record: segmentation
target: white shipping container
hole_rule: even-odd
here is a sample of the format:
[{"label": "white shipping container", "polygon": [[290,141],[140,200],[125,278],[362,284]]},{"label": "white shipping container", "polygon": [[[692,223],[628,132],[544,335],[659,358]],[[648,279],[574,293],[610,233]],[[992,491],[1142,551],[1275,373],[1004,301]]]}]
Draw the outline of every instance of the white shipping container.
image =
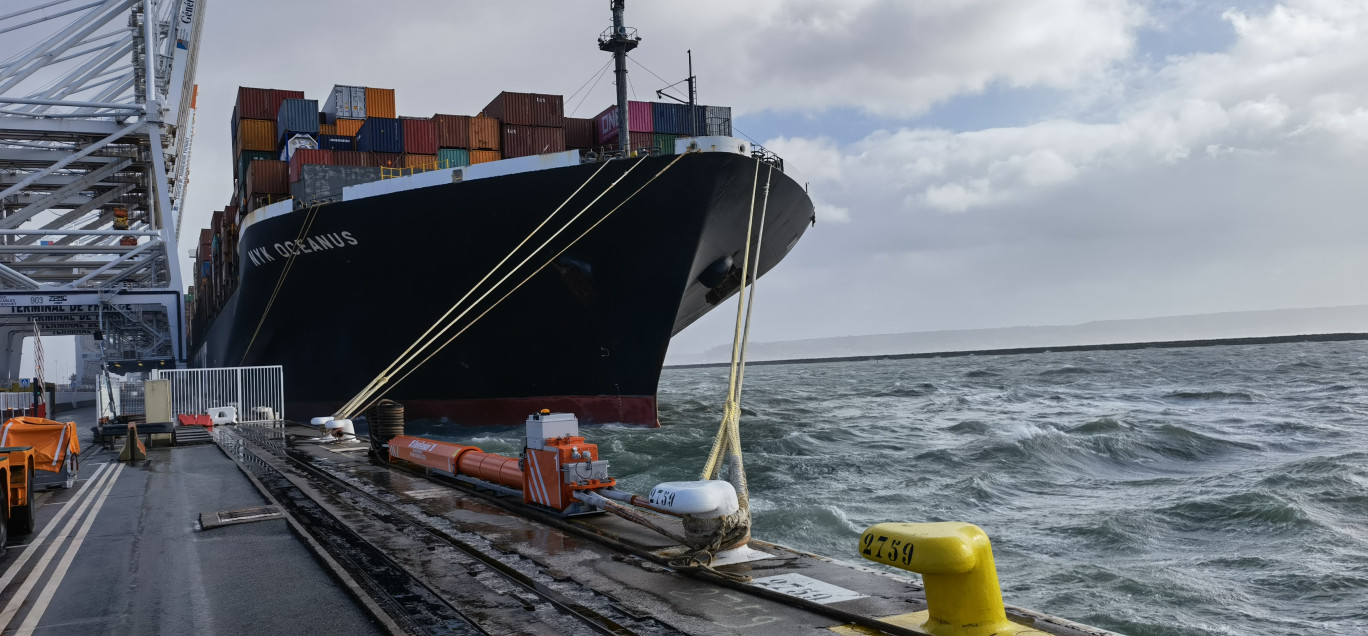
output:
[{"label": "white shipping container", "polygon": [[365,87],[339,85],[335,85],[322,109],[327,123],[335,123],[337,118],[352,119],[365,119],[366,113]]}]

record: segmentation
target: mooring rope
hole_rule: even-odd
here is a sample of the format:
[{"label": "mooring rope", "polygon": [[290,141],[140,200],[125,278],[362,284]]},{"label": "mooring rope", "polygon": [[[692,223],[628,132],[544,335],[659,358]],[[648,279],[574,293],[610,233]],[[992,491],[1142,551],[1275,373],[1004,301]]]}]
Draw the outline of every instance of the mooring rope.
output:
[{"label": "mooring rope", "polygon": [[299,242],[305,238],[315,219],[321,204],[314,204],[309,209],[299,232],[288,257],[266,306],[260,316],[257,324],[239,363],[240,365],[244,364],[267,317],[299,252]]},{"label": "mooring rope", "polygon": [[[747,576],[713,570],[711,562],[717,552],[737,546],[749,539],[751,524],[748,487],[742,456],[739,429],[741,411],[740,402],[744,374],[746,349],[755,294],[755,282],[759,275],[761,247],[773,170],[772,165],[767,174],[759,226],[759,235],[755,240],[754,266],[751,265],[751,245],[759,167],[757,162],[753,184],[742,268],[727,395],[722,418],[709,456],[702,472],[702,480],[719,479],[724,457],[728,468],[727,480],[737,489],[738,511],[723,518],[707,520],[684,518],[685,532],[693,541],[690,545],[693,549],[671,560],[671,567],[704,569],[718,576],[736,580],[750,580]],[[748,277],[751,283],[748,298],[746,287]]]},{"label": "mooring rope", "polygon": [[[472,326],[581,240],[585,236],[596,228],[672,167],[685,155],[681,153],[629,196],[606,213],[557,252],[471,320],[391,384],[388,377],[365,396],[359,394],[340,410],[334,417],[346,417],[363,411],[386,394],[389,389],[381,390],[386,383],[391,387],[397,385],[443,350]],[[419,350],[409,357],[409,362],[453,327],[477,305],[495,291],[534,256],[567,229],[642,162],[638,161],[606,190],[587,205],[534,251],[478,298],[471,302],[470,306],[459,315],[452,319]],[[406,362],[394,369],[394,373],[406,366]]]},{"label": "mooring rope", "polygon": [[[528,243],[611,162],[605,161],[578,187],[507,254],[394,360],[359,392],[339,409],[334,417],[345,417],[359,411],[355,405],[371,398],[374,393],[387,383],[393,375],[419,355],[456,322],[469,312],[469,307],[443,326],[448,317],[462,307],[465,302]],[[560,229],[514,268],[490,290],[496,288],[579,217],[590,206],[586,206]],[[596,202],[636,168],[640,161],[632,166],[588,205]],[[486,296],[482,296],[471,303],[472,307]],[[432,333],[441,327],[437,334]]]}]

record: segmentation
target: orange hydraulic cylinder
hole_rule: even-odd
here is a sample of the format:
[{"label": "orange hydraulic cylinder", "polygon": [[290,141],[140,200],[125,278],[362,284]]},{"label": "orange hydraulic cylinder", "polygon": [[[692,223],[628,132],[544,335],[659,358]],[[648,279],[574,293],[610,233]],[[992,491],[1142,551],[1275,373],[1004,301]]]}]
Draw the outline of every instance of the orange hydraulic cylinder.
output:
[{"label": "orange hydraulic cylinder", "polygon": [[518,459],[484,452],[475,447],[403,435],[390,439],[389,448],[391,460],[402,459],[431,469],[468,476],[519,490],[523,489],[523,478]]}]

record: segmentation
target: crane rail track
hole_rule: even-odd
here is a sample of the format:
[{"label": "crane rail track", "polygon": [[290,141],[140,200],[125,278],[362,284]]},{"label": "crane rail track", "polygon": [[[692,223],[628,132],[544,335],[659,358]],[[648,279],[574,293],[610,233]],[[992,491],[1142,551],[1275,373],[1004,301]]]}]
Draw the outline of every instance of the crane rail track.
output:
[{"label": "crane rail track", "polygon": [[[637,634],[677,634],[681,632],[652,617],[637,617],[619,609],[611,598],[573,583],[578,600],[550,586],[556,580],[527,558],[507,553],[495,555],[433,525],[433,519],[422,519],[396,504],[344,480],[319,467],[307,453],[287,447],[278,429],[241,426],[216,432],[219,443],[279,501],[407,634],[445,633],[470,634],[502,633],[509,629],[509,616],[517,617],[521,628],[540,620],[552,633]],[[304,487],[329,496],[336,505],[378,520],[385,529],[429,553],[429,560],[443,559],[461,564],[433,584],[398,560],[304,491]],[[490,597],[503,601],[490,608]],[[495,587],[503,593],[490,593]]]}]

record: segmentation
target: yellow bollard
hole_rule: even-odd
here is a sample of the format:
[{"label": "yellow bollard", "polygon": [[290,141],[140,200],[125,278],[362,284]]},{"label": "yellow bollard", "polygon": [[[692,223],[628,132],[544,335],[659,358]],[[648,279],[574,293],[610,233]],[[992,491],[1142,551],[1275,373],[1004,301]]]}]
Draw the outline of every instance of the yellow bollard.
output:
[{"label": "yellow bollard", "polygon": [[885,622],[926,632],[935,636],[1027,636],[1044,632],[1008,621],[1005,613],[990,542],[986,534],[975,525],[959,522],[933,523],[882,523],[866,529],[859,541],[860,554],[865,558],[922,575],[928,610],[881,619]]}]

